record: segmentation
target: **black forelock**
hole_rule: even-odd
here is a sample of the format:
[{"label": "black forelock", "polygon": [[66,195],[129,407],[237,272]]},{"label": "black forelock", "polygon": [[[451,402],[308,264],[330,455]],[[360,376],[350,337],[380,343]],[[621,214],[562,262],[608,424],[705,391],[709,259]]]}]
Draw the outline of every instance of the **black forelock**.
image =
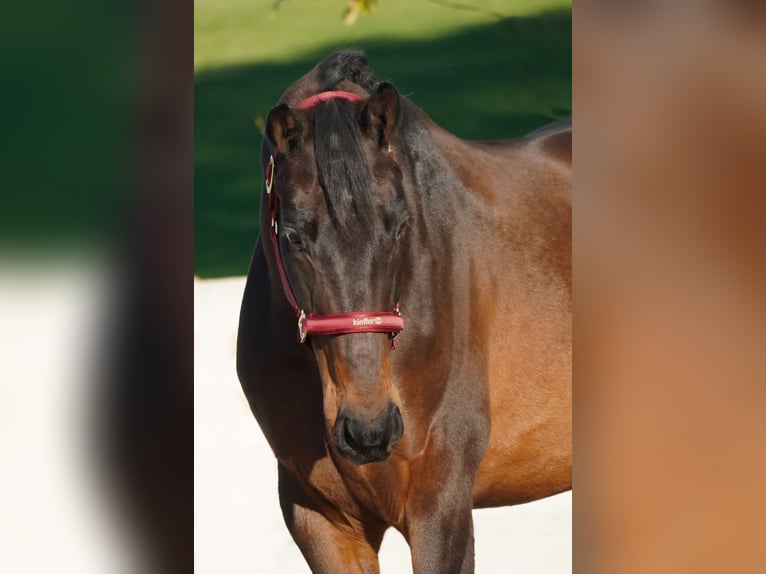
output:
[{"label": "black forelock", "polygon": [[358,122],[352,105],[344,100],[330,100],[316,106],[313,113],[315,157],[318,176],[325,198],[331,220],[344,238],[350,239],[354,230],[360,228],[370,231],[373,223],[372,202],[370,194],[371,176]]},{"label": "black forelock", "polygon": [[338,83],[347,80],[358,85],[368,92],[373,92],[378,86],[380,81],[369,67],[363,50],[347,49],[334,52],[318,65],[318,78],[323,90],[334,89]]}]

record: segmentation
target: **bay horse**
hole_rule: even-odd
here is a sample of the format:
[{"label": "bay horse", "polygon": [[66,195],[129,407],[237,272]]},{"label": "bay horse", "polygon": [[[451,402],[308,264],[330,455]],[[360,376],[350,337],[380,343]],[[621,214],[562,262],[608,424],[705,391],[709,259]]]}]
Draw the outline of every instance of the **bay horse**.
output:
[{"label": "bay horse", "polygon": [[241,308],[237,349],[237,372],[251,409],[277,458],[280,504],[286,524],[313,573],[379,572],[377,554],[387,527],[399,529],[410,546],[414,574],[470,573],[474,568],[472,508],[518,504],[571,489],[571,122],[550,125],[522,138],[500,141],[464,141],[437,126],[416,105],[373,75],[362,52],[346,50],[332,54],[288,89],[268,116],[260,157],[265,175],[260,202],[261,236],[254,249]]}]

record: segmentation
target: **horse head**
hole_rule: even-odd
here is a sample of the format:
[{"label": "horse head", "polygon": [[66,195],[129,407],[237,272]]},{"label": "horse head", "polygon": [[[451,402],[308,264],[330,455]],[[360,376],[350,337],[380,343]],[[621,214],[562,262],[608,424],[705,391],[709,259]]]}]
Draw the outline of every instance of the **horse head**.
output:
[{"label": "horse head", "polygon": [[396,319],[400,295],[404,239],[409,218],[400,169],[395,159],[400,102],[398,94],[391,84],[380,83],[368,98],[344,92],[324,92],[292,108],[284,103],[271,110],[266,122],[266,147],[271,165],[266,167],[268,193],[275,195],[270,205],[274,264],[269,265],[273,276],[281,276],[284,292],[299,316],[300,332],[315,318],[329,322],[340,316],[354,324],[346,330],[310,332],[306,341],[315,354],[323,386],[324,413],[328,433],[339,454],[357,464],[386,460],[404,432],[398,393],[393,383],[390,359],[392,334],[376,327]]}]

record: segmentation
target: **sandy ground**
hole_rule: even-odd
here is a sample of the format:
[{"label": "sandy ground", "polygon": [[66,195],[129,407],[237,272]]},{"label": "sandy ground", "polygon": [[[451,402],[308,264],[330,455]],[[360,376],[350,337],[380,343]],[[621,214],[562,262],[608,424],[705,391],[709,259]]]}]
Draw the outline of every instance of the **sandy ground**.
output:
[{"label": "sandy ground", "polygon": [[[289,574],[310,572],[284,526],[278,504],[275,459],[250,411],[236,377],[235,366],[236,331],[244,277],[218,280],[195,280],[195,571],[199,574],[272,573]],[[563,494],[521,506],[474,511],[477,574],[513,572],[519,574],[571,572],[571,493]],[[400,534],[389,529],[380,554],[382,574],[411,572],[409,549]]]}]

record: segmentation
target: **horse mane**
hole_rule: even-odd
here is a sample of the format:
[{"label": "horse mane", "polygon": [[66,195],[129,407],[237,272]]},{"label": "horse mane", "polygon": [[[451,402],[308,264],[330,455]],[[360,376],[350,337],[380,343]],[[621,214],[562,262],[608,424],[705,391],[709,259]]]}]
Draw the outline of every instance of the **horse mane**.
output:
[{"label": "horse mane", "polygon": [[332,90],[338,87],[341,82],[348,81],[359,86],[369,93],[373,92],[378,87],[380,80],[369,67],[368,62],[363,51],[355,49],[338,50],[320,62],[316,67],[316,71],[318,82],[321,87],[320,91]]},{"label": "horse mane", "polygon": [[367,230],[372,230],[373,217],[370,190],[371,183],[370,168],[364,151],[358,120],[349,102],[338,100],[331,100],[317,105],[313,114],[315,159],[318,176],[326,201],[331,221],[345,239],[351,239],[353,230],[359,226]]},{"label": "horse mane", "polygon": [[309,71],[287,88],[278,101],[279,104],[285,103],[293,107],[306,98],[319,92],[336,89],[354,92],[362,96],[366,96],[376,90],[380,82],[369,66],[363,51],[356,49],[346,49],[334,52],[316,65]]},{"label": "horse mane", "polygon": [[[351,104],[344,100],[331,100],[312,107],[315,158],[317,172],[332,223],[350,245],[354,230],[360,227],[368,231],[373,228],[373,210],[370,189],[372,180],[362,140],[358,119]],[[293,107],[306,98],[323,91],[338,90],[349,91],[365,97],[377,90],[380,81],[370,68],[363,51],[356,49],[343,49],[332,53],[289,87],[281,96],[278,103]]]},{"label": "horse mane", "polygon": [[[370,194],[371,179],[370,170],[364,149],[358,118],[349,102],[338,100],[331,100],[317,105],[313,112],[315,157],[317,172],[332,222],[344,238],[351,239],[354,229],[360,227],[369,232],[373,227],[373,209]],[[347,82],[351,82],[369,92],[375,90],[380,82],[370,68],[362,51],[349,49],[335,52],[319,63],[315,70],[321,87],[319,91],[331,90],[341,87]]]}]

